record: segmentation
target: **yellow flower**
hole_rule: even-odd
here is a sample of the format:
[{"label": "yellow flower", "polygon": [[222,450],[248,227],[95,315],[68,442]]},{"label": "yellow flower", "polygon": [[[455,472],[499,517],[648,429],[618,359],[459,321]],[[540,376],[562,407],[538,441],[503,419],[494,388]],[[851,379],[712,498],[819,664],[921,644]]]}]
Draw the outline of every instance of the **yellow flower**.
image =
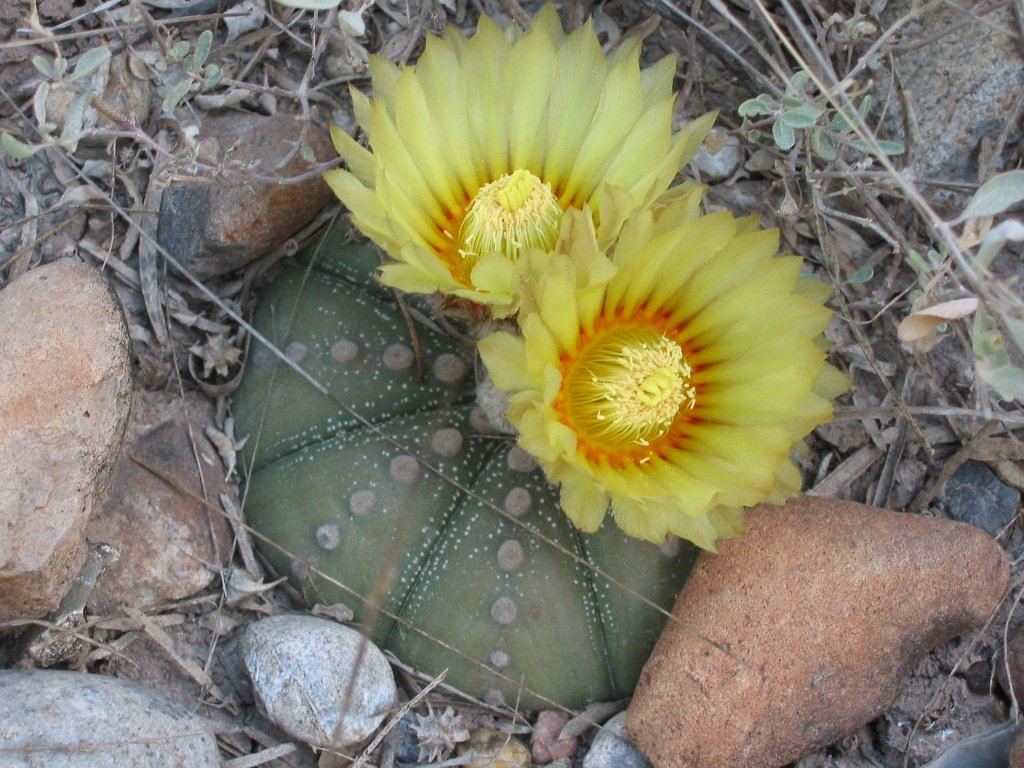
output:
[{"label": "yellow flower", "polygon": [[561,506],[579,529],[596,531],[609,507],[617,524],[629,535],[659,542],[670,532],[711,550],[717,538],[742,532],[742,508],[762,501],[779,502],[799,491],[801,479],[789,456],[797,441],[832,416],[831,399],[846,388],[844,377],[826,363],[820,335],[832,314],[821,305],[829,290],[822,284],[799,276],[800,260],[794,256],[777,256],[778,231],[758,229],[755,218],[737,219],[727,212],[700,215],[701,189],[691,185],[672,190],[650,209],[630,213],[607,260],[588,216],[567,211],[562,238],[554,255],[525,254],[530,272],[519,317],[521,337],[500,331],[479,341],[480,353],[497,387],[511,393],[508,417],[519,432],[519,445],[537,458],[552,482],[561,483]]},{"label": "yellow flower", "polygon": [[443,38],[431,37],[417,65],[399,68],[380,56],[370,62],[374,99],[352,90],[355,114],[368,139],[369,151],[336,126],[331,132],[348,169],[327,172],[324,177],[352,214],[353,223],[394,259],[380,269],[382,283],[410,292],[443,292],[489,306],[497,316],[516,311],[516,260],[525,248],[551,249],[557,240],[563,211],[588,206],[601,218],[597,228],[602,240],[610,240],[621,221],[621,211],[655,201],[696,152],[715,116],[708,114],[672,135],[674,57],[666,57],[643,72],[639,65],[639,41],[632,38],[606,57],[590,22],[567,37],[551,4],[539,13],[526,34],[503,33],[494,22],[483,16],[472,39],[451,27]]}]

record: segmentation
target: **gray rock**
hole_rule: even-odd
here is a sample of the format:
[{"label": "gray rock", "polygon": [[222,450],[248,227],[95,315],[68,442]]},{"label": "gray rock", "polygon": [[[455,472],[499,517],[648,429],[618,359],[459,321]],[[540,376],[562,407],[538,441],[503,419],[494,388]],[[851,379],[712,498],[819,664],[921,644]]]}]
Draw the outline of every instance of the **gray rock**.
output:
[{"label": "gray rock", "polygon": [[[729,178],[738,170],[743,158],[739,140],[735,135],[730,135],[725,138],[724,145],[714,154],[708,151],[706,143],[702,145],[693,159],[692,164],[699,172],[703,181],[721,181]],[[725,133],[720,131],[712,131],[712,136],[717,133]]]},{"label": "gray rock", "polygon": [[626,712],[621,712],[608,720],[598,732],[590,748],[583,761],[583,768],[651,768],[651,764],[641,752],[631,744],[625,729]]},{"label": "gray rock", "polygon": [[221,764],[212,725],[156,692],[133,683],[104,676],[72,672],[41,670],[0,670],[0,768],[43,766],[50,768],[116,768],[123,766],[160,766],[164,768],[215,768]]},{"label": "gray rock", "polygon": [[998,536],[1003,529],[1014,520],[1020,500],[1020,491],[1003,483],[983,462],[967,461],[948,480],[943,492],[943,497],[950,515],[955,519],[975,525],[993,536]]},{"label": "gray rock", "polygon": [[[354,630],[330,621],[307,616],[290,615],[268,618],[251,625],[243,638],[241,646],[243,661],[253,683],[254,690],[268,717],[293,737],[314,746],[341,748],[362,742],[376,730],[395,701],[396,687],[389,664],[379,649]],[[347,702],[346,697],[353,675],[356,679]],[[364,642],[358,670],[354,667]]]},{"label": "gray rock", "polygon": [[102,273],[81,263],[62,260],[32,270],[0,290],[0,357],[4,362],[0,400],[0,619],[41,617],[56,610],[85,561],[85,527],[93,510],[103,499],[124,434],[129,410],[130,384],[130,346],[121,308]]},{"label": "gray rock", "polygon": [[[1000,8],[974,19],[972,5],[934,4],[901,30],[905,50],[899,51],[894,60],[910,107],[912,165],[921,175],[976,181],[975,153],[983,136],[995,138],[1002,129],[1014,100],[1024,86],[1024,64],[1015,41],[1018,28],[1011,7]],[[874,103],[891,105],[886,127],[892,138],[901,138],[903,119],[900,95],[891,92],[891,81],[883,65],[877,72],[881,88]],[[889,3],[882,17],[883,25],[891,24],[912,9],[912,0],[898,0]],[[1011,145],[1020,135],[1019,128],[1011,138]]]}]

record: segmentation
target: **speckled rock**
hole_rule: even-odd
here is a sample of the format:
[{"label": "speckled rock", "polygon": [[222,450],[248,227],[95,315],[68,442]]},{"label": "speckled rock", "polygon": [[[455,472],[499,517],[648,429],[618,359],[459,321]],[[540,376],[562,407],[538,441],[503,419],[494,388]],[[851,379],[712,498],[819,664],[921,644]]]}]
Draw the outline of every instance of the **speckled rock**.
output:
[{"label": "speckled rock", "polygon": [[268,717],[293,737],[314,746],[342,748],[363,742],[379,726],[396,697],[396,687],[389,664],[381,652],[354,630],[333,622],[308,616],[289,615],[266,618],[249,626],[241,644],[242,658],[257,697]]},{"label": "speckled rock", "polygon": [[217,768],[220,763],[213,725],[154,691],[130,682],[98,675],[48,670],[0,670],[0,767],[11,768],[42,766],[49,768],[118,768],[122,766],[160,766],[164,768]]},{"label": "speckled rock", "polygon": [[[907,49],[899,51],[893,60],[903,88],[900,95],[891,92],[890,80],[883,66],[877,71],[880,87],[875,104],[888,103],[887,131],[892,138],[901,138],[903,122],[902,99],[908,102],[911,127],[911,165],[923,176],[977,181],[977,148],[983,136],[994,140],[1002,129],[1015,99],[1024,87],[1024,64],[1017,41],[1018,28],[1011,7],[1000,7],[973,19],[971,7],[938,4],[926,7],[920,15],[901,29],[901,40]],[[911,10],[913,0],[895,0],[889,3],[881,19],[883,25],[891,24]],[[1019,125],[1011,132],[1011,143],[1021,136]]]},{"label": "speckled rock", "polygon": [[1002,482],[991,469],[982,462],[967,461],[948,479],[942,495],[950,515],[955,519],[978,526],[993,536],[998,536],[1014,521],[1021,498],[1020,491]]},{"label": "speckled rock", "polygon": [[[213,566],[227,565],[232,543],[231,529],[225,518],[196,499],[205,498],[218,509],[220,493],[230,493],[222,462],[204,434],[204,424],[212,424],[212,405],[207,401],[189,397],[191,410],[159,393],[137,393],[133,399],[133,411],[128,430],[129,438],[115,469],[110,495],[88,523],[87,536],[90,542],[109,544],[119,551],[119,559],[106,568],[87,602],[92,613],[110,613],[122,602],[141,607],[186,598],[204,589],[216,575]],[[168,483],[138,462],[142,462],[173,482]]]},{"label": "speckled rock", "polygon": [[468,768],[530,768],[530,752],[524,744],[513,737],[489,728],[482,728],[473,732],[469,740],[459,745],[457,752],[459,756],[471,758],[464,765]]},{"label": "speckled rock", "polygon": [[0,358],[5,362],[0,387],[0,619],[40,617],[56,609],[85,560],[85,525],[107,489],[110,473],[121,444],[129,410],[130,380],[129,340],[121,309],[105,277],[96,268],[65,260],[34,269],[0,290]]},{"label": "speckled rock", "polygon": [[[199,183],[176,182],[163,189],[159,205],[161,214],[157,228],[157,240],[178,261],[200,279],[221,275],[244,266],[277,247],[309,222],[332,198],[329,188],[318,175],[297,183],[283,184],[241,181],[237,179]],[[298,150],[304,138],[317,161],[324,161],[335,155],[326,131],[297,117],[283,114],[267,117],[248,114],[208,119],[204,122],[198,140],[215,149],[225,166],[253,173],[288,178],[310,170],[314,165],[301,157]]]},{"label": "speckled rock", "polygon": [[628,712],[628,732],[657,768],[768,768],[790,762],[811,749],[833,743],[874,717],[893,700],[899,683],[923,652],[989,619],[1007,589],[1010,575],[1007,554],[986,533],[966,524],[872,508],[860,504],[807,497],[780,507],[760,506],[749,512],[747,534],[722,542],[719,554],[702,553],[672,612],[682,624],[669,623],[644,670]]},{"label": "speckled rock", "polygon": [[539,713],[535,723],[531,745],[531,753],[533,762],[537,764],[547,764],[559,759],[572,756],[576,753],[579,740],[575,737],[560,739],[559,735],[569,720],[569,713],[559,710],[544,710]]},{"label": "speckled rock", "polygon": [[583,761],[583,768],[650,768],[650,762],[632,743],[625,728],[626,713],[622,712],[609,719],[596,734],[593,742]]}]

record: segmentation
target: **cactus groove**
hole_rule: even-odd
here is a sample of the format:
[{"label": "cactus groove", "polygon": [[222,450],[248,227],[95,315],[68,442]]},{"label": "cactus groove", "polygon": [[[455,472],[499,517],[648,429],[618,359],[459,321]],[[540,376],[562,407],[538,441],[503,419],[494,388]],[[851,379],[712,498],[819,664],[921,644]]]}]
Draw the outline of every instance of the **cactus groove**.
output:
[{"label": "cactus groove", "polygon": [[[659,547],[626,537],[609,523],[592,536],[576,531],[557,505],[557,494],[526,453],[492,431],[474,401],[473,353],[435,327],[419,324],[416,332],[426,364],[426,380],[416,383],[417,365],[405,319],[389,296],[370,277],[377,257],[368,246],[347,242],[347,227],[339,222],[327,234],[319,257],[311,247],[299,255],[299,265],[286,268],[261,298],[253,325],[330,391],[325,398],[255,341],[245,380],[234,398],[238,434],[250,436],[243,457],[249,474],[246,514],[251,525],[312,567],[293,561],[273,547],[262,547],[268,558],[311,602],[348,604],[376,643],[431,676],[448,668],[447,683],[492,702],[537,709],[553,702],[572,708],[629,695],[664,622],[663,615],[582,563],[587,562],[664,608],[669,608],[693,562],[694,548],[677,542]],[[482,499],[506,511],[503,517]],[[319,574],[345,585],[343,590]]]}]

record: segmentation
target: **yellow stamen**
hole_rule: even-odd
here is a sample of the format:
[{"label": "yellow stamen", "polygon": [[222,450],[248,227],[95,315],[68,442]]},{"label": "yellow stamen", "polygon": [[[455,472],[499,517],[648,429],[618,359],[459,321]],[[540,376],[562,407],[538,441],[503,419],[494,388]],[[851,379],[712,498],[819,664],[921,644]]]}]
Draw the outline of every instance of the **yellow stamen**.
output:
[{"label": "yellow stamen", "polygon": [[583,437],[609,448],[631,445],[646,446],[666,432],[680,411],[695,408],[697,392],[691,382],[692,368],[685,360],[681,347],[674,341],[650,329],[616,329],[596,338],[581,354],[567,374],[565,383],[568,407],[573,421]]},{"label": "yellow stamen", "polygon": [[523,248],[534,247],[550,250],[557,241],[562,214],[562,210],[549,185],[527,170],[518,169],[482,186],[468,206],[461,228],[459,252],[468,268],[472,267],[482,255],[496,251],[515,262]]}]

